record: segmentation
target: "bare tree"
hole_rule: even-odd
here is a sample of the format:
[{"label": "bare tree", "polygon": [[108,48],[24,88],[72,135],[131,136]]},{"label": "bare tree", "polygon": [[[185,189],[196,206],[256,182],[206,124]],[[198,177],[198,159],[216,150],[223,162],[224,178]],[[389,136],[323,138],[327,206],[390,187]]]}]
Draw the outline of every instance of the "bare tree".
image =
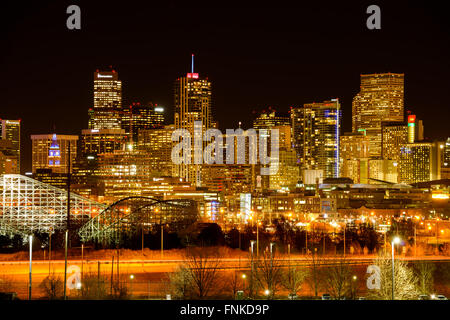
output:
[{"label": "bare tree", "polygon": [[53,273],[48,276],[40,283],[39,288],[42,289],[44,293],[46,298],[51,299],[49,300],[60,299],[63,295],[64,285],[63,281],[60,276],[57,276]]},{"label": "bare tree", "polygon": [[189,277],[192,282],[192,291],[197,298],[202,299],[208,296],[213,290],[218,282],[219,270],[222,264],[222,256],[217,248],[207,247],[198,247],[194,248],[189,248],[185,256],[184,265],[189,274]]},{"label": "bare tree", "polygon": [[237,293],[243,282],[242,280],[239,272],[235,270],[227,274],[225,288],[230,294],[231,292],[231,296],[233,299],[235,298]]},{"label": "bare tree", "polygon": [[269,250],[265,250],[260,256],[260,258],[257,263],[257,267],[256,278],[260,287],[264,290],[268,290],[268,297],[273,298],[278,290],[281,284],[281,278],[282,276],[280,264],[280,260],[276,256],[275,252],[271,254]]},{"label": "bare tree", "polygon": [[415,265],[414,270],[416,276],[418,280],[417,283],[417,287],[418,291],[422,294],[429,294],[432,292],[433,286],[433,277],[435,269],[436,269],[434,264],[429,262],[420,262]]},{"label": "bare tree", "polygon": [[292,266],[289,260],[288,265],[286,271],[282,275],[281,283],[284,288],[289,291],[290,294],[295,295],[299,292],[305,280],[311,272],[305,268],[301,268],[297,266]]},{"label": "bare tree", "polygon": [[[394,265],[395,272],[394,273],[394,279],[395,283],[394,288],[394,295],[396,300],[405,300],[416,299],[418,295],[417,288],[417,280],[412,269],[407,266],[406,262],[396,259]],[[368,297],[372,299],[383,300],[388,300],[392,299],[392,261],[389,257],[383,256],[379,256],[374,262],[380,269],[380,289],[374,289],[369,292]]]},{"label": "bare tree", "polygon": [[320,273],[324,289],[335,299],[341,299],[351,293],[352,285],[352,270],[348,263],[343,257],[332,260],[329,260],[326,266],[323,267]]},{"label": "bare tree", "polygon": [[192,293],[193,285],[191,276],[191,272],[183,265],[181,265],[173,272],[168,274],[169,290],[173,297],[177,299],[181,299],[185,300],[190,298]]},{"label": "bare tree", "polygon": [[4,277],[0,278],[0,292],[8,292],[12,291],[13,286],[13,282],[12,278],[7,276],[2,276]]},{"label": "bare tree", "polygon": [[311,253],[309,256],[309,260],[311,267],[310,275],[307,279],[307,281],[310,287],[314,292],[314,294],[317,298],[318,292],[321,285],[321,280],[320,269],[324,261],[317,253],[317,248],[315,248]]},{"label": "bare tree", "polygon": [[86,273],[83,275],[80,293],[81,298],[86,299],[92,300],[99,299],[106,299],[108,295],[108,279],[106,276],[95,273]]}]

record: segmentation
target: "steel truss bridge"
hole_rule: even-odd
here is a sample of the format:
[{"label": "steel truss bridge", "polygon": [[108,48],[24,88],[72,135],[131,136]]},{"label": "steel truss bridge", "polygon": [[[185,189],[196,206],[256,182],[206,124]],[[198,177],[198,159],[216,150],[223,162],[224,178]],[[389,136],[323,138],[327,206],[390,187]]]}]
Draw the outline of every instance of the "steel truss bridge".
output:
[{"label": "steel truss bridge", "polygon": [[[119,244],[122,238],[140,232],[148,233],[157,225],[170,225],[172,229],[177,230],[187,227],[198,219],[197,203],[193,200],[181,199],[164,200],[147,197],[141,197],[135,196],[122,199],[108,206],[71,193],[71,205],[70,216],[71,226],[80,227],[78,233],[82,241],[100,242],[106,244]],[[66,230],[67,224],[67,191],[38,181],[25,176],[13,174],[0,175],[0,235],[5,235],[11,237],[18,235],[24,238],[35,233],[49,233],[59,230]]]},{"label": "steel truss bridge", "polygon": [[181,230],[193,223],[198,219],[197,201],[185,199],[177,199],[165,200],[148,197],[132,196],[117,201],[109,206],[97,216],[91,219],[80,229],[79,234],[83,242],[90,241],[98,243],[119,245],[124,237],[135,235],[140,232],[145,233],[151,232],[157,226],[162,226],[169,225],[174,230]]}]

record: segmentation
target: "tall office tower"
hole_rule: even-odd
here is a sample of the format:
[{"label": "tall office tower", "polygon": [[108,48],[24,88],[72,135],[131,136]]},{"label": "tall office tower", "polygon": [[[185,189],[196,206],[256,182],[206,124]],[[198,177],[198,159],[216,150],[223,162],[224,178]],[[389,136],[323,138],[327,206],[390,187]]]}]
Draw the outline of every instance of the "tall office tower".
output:
[{"label": "tall office tower", "polygon": [[381,123],[384,121],[389,122],[395,121],[400,122],[404,121],[404,74],[386,73],[381,74],[371,74],[361,75],[361,81],[360,92],[354,97],[352,107],[352,131],[356,132],[361,130],[365,131],[370,140],[370,156],[376,158],[380,158],[382,153],[381,147],[382,133],[382,127]]},{"label": "tall office tower", "polygon": [[35,173],[37,169],[51,169],[53,173],[61,173],[66,174],[68,173],[69,159],[69,144],[70,146],[70,155],[71,173],[73,170],[73,164],[77,154],[77,146],[78,136],[72,135],[43,134],[41,135],[31,135],[32,143],[32,172]]},{"label": "tall office tower", "polygon": [[151,176],[155,177],[170,176],[172,173],[172,165],[171,156],[172,144],[171,135],[175,128],[175,125],[167,125],[162,128],[149,129],[139,130],[137,149],[140,151],[145,151],[148,155],[149,163],[153,171]]},{"label": "tall office tower", "polygon": [[5,139],[0,139],[0,174],[20,174],[18,166],[18,158],[13,147],[11,140]]},{"label": "tall office tower", "polygon": [[253,122],[253,128],[256,129],[269,129],[276,126],[290,126],[290,119],[288,115],[280,115],[275,113],[277,112],[270,107],[268,111],[263,110]]},{"label": "tall office tower", "polygon": [[[409,142],[409,126],[402,122],[382,122],[382,158],[388,160],[394,160],[398,161],[400,158],[400,146]],[[414,141],[414,132],[413,134],[413,143]]]},{"label": "tall office tower", "polygon": [[102,183],[104,187],[104,196],[110,198],[107,200],[117,200],[131,195],[140,196],[146,183],[149,183],[152,179],[152,168],[147,153],[139,150],[135,150],[127,151],[115,151],[112,153],[108,153],[100,154],[98,158],[98,169],[99,179]]},{"label": "tall office tower", "polygon": [[20,136],[21,124],[21,120],[4,120],[0,119],[1,120],[0,127],[0,138],[12,141],[11,142],[11,154],[17,158],[17,173],[20,173],[20,150],[21,146],[20,142],[21,134]]},{"label": "tall office tower", "polygon": [[339,145],[340,139],[341,113],[340,104],[338,98],[320,103],[314,103],[306,104],[302,107],[296,107],[291,109],[291,120],[292,126],[294,147],[297,154],[297,158],[303,170],[323,170],[323,178],[339,177]]},{"label": "tall office tower", "polygon": [[[178,78],[175,82],[174,99],[174,113],[175,129],[185,129],[190,132],[192,139],[192,147],[194,139],[194,122],[199,121],[200,125],[197,127],[203,132],[212,127],[212,105],[211,94],[212,96],[211,82],[206,78],[201,78],[198,73],[194,73],[193,62],[193,55],[191,72],[186,74],[186,76]],[[174,166],[174,175],[180,177],[184,178],[188,181],[192,182],[197,186],[201,186],[201,172],[200,164],[195,164],[193,155],[192,153],[191,165],[182,164]]]},{"label": "tall office tower", "polygon": [[124,129],[86,129],[82,130],[80,151],[83,157],[90,156],[96,156],[102,153],[111,153],[117,150],[123,150],[128,141],[128,137]]},{"label": "tall office tower", "polygon": [[450,136],[446,141],[444,147],[443,155],[443,159],[441,167],[442,173],[442,179],[450,179]]},{"label": "tall office tower", "polygon": [[115,70],[107,71],[101,71],[97,70],[94,74],[94,105],[93,110],[89,110],[89,129],[121,129],[121,119],[120,115],[122,110],[122,83],[119,79],[118,74]]},{"label": "tall office tower", "polygon": [[443,152],[444,143],[440,142],[418,142],[414,143],[409,143],[401,145],[399,168],[399,183],[414,183],[435,180],[439,180],[441,176],[441,152]]},{"label": "tall office tower", "polygon": [[417,141],[421,141],[424,140],[424,132],[423,121],[416,118],[416,115],[413,115],[408,112],[407,124],[408,130],[408,143],[413,143]]},{"label": "tall office tower", "polygon": [[368,183],[367,177],[368,169],[369,147],[369,138],[362,132],[358,132],[354,133],[344,133],[340,138],[340,176],[351,178],[356,183]]},{"label": "tall office tower", "polygon": [[128,108],[124,108],[121,119],[121,125],[125,132],[131,136],[133,142],[136,144],[138,139],[139,130],[163,128],[164,124],[164,108],[150,103],[146,105],[138,103],[132,103]]}]

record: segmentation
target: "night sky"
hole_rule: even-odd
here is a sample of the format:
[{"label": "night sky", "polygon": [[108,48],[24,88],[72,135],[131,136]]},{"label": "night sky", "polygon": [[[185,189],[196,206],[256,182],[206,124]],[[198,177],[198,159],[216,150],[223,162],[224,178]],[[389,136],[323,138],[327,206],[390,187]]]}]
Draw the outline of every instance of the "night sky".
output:
[{"label": "night sky", "polygon": [[[195,70],[213,82],[213,112],[221,128],[235,128],[239,120],[247,127],[251,126],[254,110],[261,110],[271,106],[280,111],[287,111],[290,106],[339,97],[343,108],[344,131],[351,131],[351,100],[359,90],[360,73],[393,72],[405,73],[405,110],[411,110],[424,121],[426,137],[434,139],[449,136],[450,32],[448,13],[435,2],[415,4],[403,1],[334,1],[329,3],[322,1],[284,3],[277,1],[271,4],[284,4],[278,8],[250,5],[233,6],[230,2],[208,7],[198,3],[190,7],[184,2],[120,1],[60,1],[37,1],[5,5],[2,0],[0,28],[2,43],[0,55],[0,119],[22,119],[22,172],[31,170],[31,134],[52,133],[56,126],[56,133],[79,134],[87,125],[87,111],[93,104],[93,71],[112,65],[123,82],[123,104],[127,105],[134,101],[157,103],[166,107],[166,119],[170,122],[173,117],[173,82],[190,70],[190,53],[196,54]],[[366,9],[371,3],[381,6],[382,30],[366,29]],[[67,30],[66,25],[66,7],[77,3],[81,9],[81,30]]]}]

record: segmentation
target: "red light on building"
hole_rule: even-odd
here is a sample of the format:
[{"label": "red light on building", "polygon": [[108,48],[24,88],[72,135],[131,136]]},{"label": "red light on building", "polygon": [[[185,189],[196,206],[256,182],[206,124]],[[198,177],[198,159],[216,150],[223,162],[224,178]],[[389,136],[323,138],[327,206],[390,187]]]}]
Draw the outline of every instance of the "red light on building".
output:
[{"label": "red light on building", "polygon": [[187,76],[187,78],[197,79],[199,78],[199,74],[197,73],[188,73]]},{"label": "red light on building", "polygon": [[409,115],[408,118],[408,123],[415,123],[416,117],[415,115]]}]

